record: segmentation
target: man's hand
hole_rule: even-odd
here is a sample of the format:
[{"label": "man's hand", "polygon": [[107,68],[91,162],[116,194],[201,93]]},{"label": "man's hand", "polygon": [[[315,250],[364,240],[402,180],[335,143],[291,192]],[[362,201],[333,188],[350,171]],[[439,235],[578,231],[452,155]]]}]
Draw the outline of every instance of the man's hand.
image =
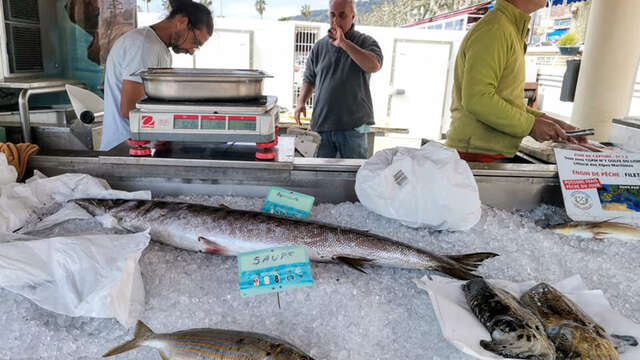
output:
[{"label": "man's hand", "polygon": [[306,111],[306,107],[304,103],[299,103],[298,105],[297,103],[294,113],[294,117],[298,125],[301,125],[300,114],[302,113],[305,117],[307,116]]},{"label": "man's hand", "polygon": [[331,40],[331,44],[334,46],[342,48],[347,40],[346,39],[344,35],[344,33],[340,27],[336,26],[335,28],[330,28],[328,32],[328,35]]},{"label": "man's hand", "polygon": [[536,141],[542,142],[550,140],[555,142],[570,141],[566,135],[564,130],[557,124],[553,121],[540,117],[535,119],[534,125],[530,133],[530,134]]}]

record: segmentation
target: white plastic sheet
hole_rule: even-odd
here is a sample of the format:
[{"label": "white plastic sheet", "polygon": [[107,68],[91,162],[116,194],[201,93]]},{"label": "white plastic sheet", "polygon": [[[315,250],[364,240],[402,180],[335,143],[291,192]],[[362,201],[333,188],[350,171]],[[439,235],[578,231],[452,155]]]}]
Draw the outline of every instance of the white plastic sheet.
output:
[{"label": "white plastic sheet", "polygon": [[[113,190],[104,180],[81,174],[67,174],[49,178],[38,173],[24,184],[14,183],[0,187],[0,286],[29,298],[43,308],[71,316],[114,317],[125,327],[133,326],[143,311],[145,296],[138,261],[150,238],[147,230],[135,234],[70,236],[41,239],[14,233],[18,229],[33,231],[50,227],[70,219],[88,219],[93,217],[75,203],[63,203],[72,199],[92,198],[151,199],[151,192],[145,191],[131,193]],[[55,202],[64,204],[58,212],[41,220],[34,214],[38,208],[56,206]]]},{"label": "white plastic sheet", "polygon": [[137,234],[117,235],[91,235],[0,243],[0,286],[28,298],[45,309],[70,316],[83,316],[104,318],[115,317],[124,327],[132,327],[144,310],[144,289],[138,264],[138,260],[150,239],[149,232],[145,231]]},{"label": "white plastic sheet", "polygon": [[477,223],[481,215],[481,206],[477,185],[468,164],[460,158],[456,151],[435,142],[429,142],[420,149],[400,147],[379,151],[362,166],[357,173],[355,189],[359,200],[366,208],[383,216],[399,220],[407,226],[416,227],[428,226],[440,230],[467,230]]},{"label": "white plastic sheet", "polygon": [[84,174],[65,174],[49,178],[39,176],[23,184],[17,183],[8,184],[0,187],[0,233],[13,232],[21,228],[33,213],[35,209],[47,206],[57,202],[62,202],[73,199],[88,198],[104,198],[137,199],[147,200],[152,198],[149,191],[128,192],[112,190],[107,181]]},{"label": "white plastic sheet", "polygon": [[9,165],[5,154],[0,152],[0,186],[7,185],[5,184],[15,183],[17,178],[17,171],[14,166]]},{"label": "white plastic sheet", "polygon": [[[466,302],[461,287],[464,281],[436,276],[426,277],[415,281],[416,285],[428,292],[437,318],[444,337],[460,350],[479,359],[490,360],[504,358],[483,349],[479,344],[480,340],[491,340],[489,333],[471,311]],[[606,330],[608,334],[630,335],[640,339],[640,325],[634,323],[612,309],[601,290],[589,290],[578,274],[567,279],[550,284],[572,300]],[[516,283],[500,280],[488,280],[493,284],[506,290],[518,297],[537,283],[532,281],[520,283]],[[640,359],[640,347],[627,347],[626,351],[620,355],[620,360],[635,360]]]}]

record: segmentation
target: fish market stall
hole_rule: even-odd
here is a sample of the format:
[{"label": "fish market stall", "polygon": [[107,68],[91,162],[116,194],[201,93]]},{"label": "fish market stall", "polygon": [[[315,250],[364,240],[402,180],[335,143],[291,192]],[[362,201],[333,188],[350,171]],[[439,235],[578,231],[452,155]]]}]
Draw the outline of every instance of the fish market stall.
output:
[{"label": "fish market stall", "polygon": [[[249,196],[265,196],[270,186],[278,186],[315,196],[319,202],[337,203],[357,200],[354,188],[356,173],[365,160],[353,159],[329,159],[293,157],[293,137],[280,136],[279,145],[275,148],[278,155],[275,161],[267,162],[252,161],[253,151],[249,146],[231,156],[226,145],[217,147],[217,154],[224,156],[210,159],[197,158],[204,152],[207,156],[214,153],[215,146],[206,151],[182,146],[171,152],[159,152],[150,157],[133,158],[128,155],[129,147],[124,144],[107,153],[90,152],[43,151],[30,159],[29,167],[50,176],[68,173],[82,173],[104,178],[115,188],[128,191],[151,190],[154,196],[193,194],[207,194]],[[477,181],[482,202],[495,207],[507,209],[531,209],[542,203],[560,204],[562,200],[557,175],[557,166],[550,164],[493,164],[471,163],[471,168]],[[235,145],[236,148],[242,149],[242,145]]]},{"label": "fish market stall", "polygon": [[[152,242],[143,253],[140,261],[146,297],[142,320],[157,333],[203,327],[259,332],[290,341],[317,359],[421,359],[428,358],[451,359],[473,359],[444,340],[428,295],[412,282],[429,272],[369,266],[366,275],[341,264],[312,263],[315,285],[280,293],[280,309],[274,294],[242,298],[238,290],[237,263],[234,257],[191,252]],[[343,202],[338,204],[319,204],[312,209],[311,219],[364,230],[392,238],[440,254],[457,254],[489,250],[501,256],[483,262],[478,274],[490,279],[497,278],[515,281],[557,281],[579,274],[590,289],[601,289],[615,310],[636,323],[640,322],[640,289],[636,280],[639,271],[635,256],[640,249],[640,242],[585,240],[558,235],[546,229],[549,225],[567,221],[563,208],[541,205],[530,211],[510,212],[483,205],[481,220],[468,232],[444,232],[412,229],[368,211],[360,203]],[[2,289],[0,293],[0,334],[4,340],[0,345],[0,358],[94,359],[99,357],[109,349],[131,338],[131,332],[114,320],[60,315],[43,309],[23,297]],[[166,198],[171,200],[195,202],[213,205],[224,204],[232,208],[260,210],[263,198],[195,195]],[[84,233],[96,231],[96,223],[79,221],[66,223],[39,236],[59,236],[65,233]],[[116,359],[158,358],[154,349],[142,348],[119,355]]]}]

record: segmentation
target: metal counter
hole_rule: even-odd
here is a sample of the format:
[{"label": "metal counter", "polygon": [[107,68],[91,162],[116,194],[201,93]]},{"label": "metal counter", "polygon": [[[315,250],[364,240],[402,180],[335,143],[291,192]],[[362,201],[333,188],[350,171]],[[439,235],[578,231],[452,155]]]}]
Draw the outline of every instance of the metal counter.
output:
[{"label": "metal counter", "polygon": [[[50,176],[68,173],[84,173],[105,179],[113,188],[127,191],[151,190],[154,196],[193,194],[225,195],[263,197],[271,186],[278,186],[315,196],[319,202],[358,201],[354,190],[356,173],[365,160],[279,157],[273,162],[254,161],[242,157],[241,151],[224,159],[180,159],[165,157],[136,158],[127,155],[128,146],[122,145],[109,152],[44,152],[31,158],[28,166]],[[482,203],[504,209],[530,209],[542,203],[560,204],[562,199],[555,165],[532,164],[489,164],[471,163],[471,167],[477,181]],[[292,145],[294,139],[282,136],[278,147]],[[256,148],[248,146],[245,153],[250,154]],[[279,153],[289,153],[281,148]]]}]

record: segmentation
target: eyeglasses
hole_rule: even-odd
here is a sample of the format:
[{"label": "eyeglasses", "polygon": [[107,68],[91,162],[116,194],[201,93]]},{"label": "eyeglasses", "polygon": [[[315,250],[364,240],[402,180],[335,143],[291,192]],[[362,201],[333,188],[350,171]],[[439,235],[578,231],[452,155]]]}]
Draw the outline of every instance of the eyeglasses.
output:
[{"label": "eyeglasses", "polygon": [[202,44],[200,42],[195,33],[195,31],[192,27],[191,29],[193,36],[193,48],[194,50],[198,50]]}]

